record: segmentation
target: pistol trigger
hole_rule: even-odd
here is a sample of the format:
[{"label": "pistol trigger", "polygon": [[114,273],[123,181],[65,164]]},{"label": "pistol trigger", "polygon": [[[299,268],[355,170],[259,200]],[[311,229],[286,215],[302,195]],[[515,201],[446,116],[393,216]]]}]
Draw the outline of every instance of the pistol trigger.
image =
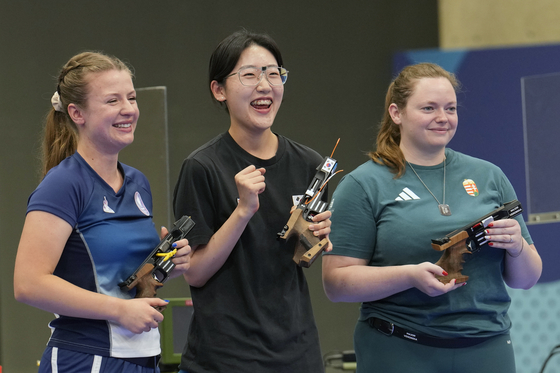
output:
[{"label": "pistol trigger", "polygon": [[479,249],[480,249],[476,243],[476,242],[471,239],[467,239],[466,244],[466,246],[469,252],[473,253],[479,251]]}]

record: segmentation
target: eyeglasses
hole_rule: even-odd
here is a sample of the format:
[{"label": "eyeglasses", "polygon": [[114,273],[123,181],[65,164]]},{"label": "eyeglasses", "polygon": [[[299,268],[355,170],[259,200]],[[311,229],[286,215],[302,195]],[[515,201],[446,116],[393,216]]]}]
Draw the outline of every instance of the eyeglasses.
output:
[{"label": "eyeglasses", "polygon": [[262,80],[264,74],[268,82],[273,86],[279,86],[285,84],[288,76],[288,72],[285,68],[272,65],[273,66],[265,66],[261,67],[249,66],[242,67],[238,72],[229,75],[224,78],[226,79],[237,74],[242,85],[247,86],[257,86]]}]

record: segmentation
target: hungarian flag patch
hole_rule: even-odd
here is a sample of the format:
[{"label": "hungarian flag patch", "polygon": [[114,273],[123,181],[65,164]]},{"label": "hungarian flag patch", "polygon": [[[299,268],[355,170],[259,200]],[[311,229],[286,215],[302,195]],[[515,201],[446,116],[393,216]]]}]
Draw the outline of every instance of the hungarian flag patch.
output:
[{"label": "hungarian flag patch", "polygon": [[479,194],[478,188],[477,187],[475,183],[472,179],[465,179],[463,182],[463,186],[468,194],[474,197],[478,196]]}]

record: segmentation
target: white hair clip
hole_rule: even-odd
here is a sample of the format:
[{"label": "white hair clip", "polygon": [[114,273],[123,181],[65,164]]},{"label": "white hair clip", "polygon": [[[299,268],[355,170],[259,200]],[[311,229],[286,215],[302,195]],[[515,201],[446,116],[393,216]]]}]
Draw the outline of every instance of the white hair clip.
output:
[{"label": "white hair clip", "polygon": [[57,91],[56,90],[51,99],[51,103],[54,109],[59,112],[64,112],[63,107],[63,105],[60,97]]}]

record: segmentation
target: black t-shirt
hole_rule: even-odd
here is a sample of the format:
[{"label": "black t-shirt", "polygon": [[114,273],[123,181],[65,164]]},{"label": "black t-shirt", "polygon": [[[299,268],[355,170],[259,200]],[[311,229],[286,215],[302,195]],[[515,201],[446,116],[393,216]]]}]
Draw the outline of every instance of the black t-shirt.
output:
[{"label": "black t-shirt", "polygon": [[260,207],[249,223],[223,266],[200,288],[191,287],[194,312],[180,368],[191,373],[214,372],[324,372],[322,358],[306,280],[302,269],[293,262],[294,246],[292,241],[278,240],[277,235],[288,221],[294,197],[304,193],[323,159],[319,154],[309,148],[278,135],[278,152],[272,159],[264,160],[254,157],[242,149],[227,132],[218,136],[194,152],[184,161],[174,195],[174,216],[190,215],[196,224],[188,236],[191,245],[204,245],[230,216],[237,204],[238,193],[234,178],[238,172],[250,165],[266,168],[265,179],[266,189],[259,197]]}]

